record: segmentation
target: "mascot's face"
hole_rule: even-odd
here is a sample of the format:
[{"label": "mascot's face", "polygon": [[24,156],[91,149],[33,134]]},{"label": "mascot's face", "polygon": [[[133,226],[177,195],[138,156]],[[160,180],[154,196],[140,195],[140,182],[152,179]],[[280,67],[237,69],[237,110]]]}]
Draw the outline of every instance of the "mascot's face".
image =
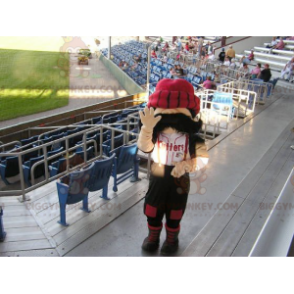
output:
[{"label": "mascot's face", "polygon": [[197,122],[193,120],[191,113],[188,109],[184,108],[166,109],[160,108],[156,108],[154,114],[156,116],[160,116],[162,117],[154,129],[154,135],[160,132],[167,133],[181,132],[184,133],[196,133],[201,127],[201,122]]}]

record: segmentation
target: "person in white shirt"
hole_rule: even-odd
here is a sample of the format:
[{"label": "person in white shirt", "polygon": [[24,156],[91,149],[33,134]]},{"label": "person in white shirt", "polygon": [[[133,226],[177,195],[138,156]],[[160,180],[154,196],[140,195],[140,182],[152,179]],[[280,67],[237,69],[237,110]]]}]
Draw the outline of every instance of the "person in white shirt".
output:
[{"label": "person in white shirt", "polygon": [[284,77],[287,73],[287,77],[286,80],[290,80],[292,73],[293,75],[294,65],[294,56],[285,66],[283,70],[281,72],[281,79],[284,79]]},{"label": "person in white shirt", "polygon": [[230,66],[229,64],[230,68],[235,69],[236,67],[235,59],[233,58],[231,61]]},{"label": "person in white shirt", "polygon": [[275,46],[278,42],[277,38],[275,37],[273,37],[271,43],[265,47],[267,48],[271,48]]},{"label": "person in white shirt", "polygon": [[230,61],[228,57],[226,57],[224,62],[223,65],[226,66],[230,66]]},{"label": "person in white shirt", "polygon": [[215,59],[215,54],[214,56],[213,52],[210,52],[208,57],[208,61],[214,61]]},{"label": "person in white shirt", "polygon": [[177,47],[178,51],[181,51],[182,49],[182,44],[180,39],[178,39],[177,42]]},{"label": "person in white shirt", "polygon": [[162,59],[163,62],[167,62],[168,58],[166,54],[165,54],[163,58]]}]

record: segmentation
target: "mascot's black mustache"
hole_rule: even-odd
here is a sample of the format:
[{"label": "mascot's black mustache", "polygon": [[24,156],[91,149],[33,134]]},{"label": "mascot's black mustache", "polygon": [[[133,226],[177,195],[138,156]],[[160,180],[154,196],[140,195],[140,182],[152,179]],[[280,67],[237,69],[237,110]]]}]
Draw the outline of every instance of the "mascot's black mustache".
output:
[{"label": "mascot's black mustache", "polygon": [[153,133],[153,139],[155,139],[160,132],[169,127],[174,129],[179,132],[187,133],[192,134],[198,133],[200,129],[202,126],[202,121],[200,120],[196,122],[189,117],[183,114],[179,113],[180,114],[159,114],[155,115],[155,117],[160,116],[162,117],[155,127]]}]

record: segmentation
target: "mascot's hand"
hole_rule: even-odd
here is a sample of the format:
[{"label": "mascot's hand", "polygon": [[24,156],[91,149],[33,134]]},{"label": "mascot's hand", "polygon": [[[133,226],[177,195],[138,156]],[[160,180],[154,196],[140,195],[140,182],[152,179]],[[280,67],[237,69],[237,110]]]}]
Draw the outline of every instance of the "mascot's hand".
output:
[{"label": "mascot's hand", "polygon": [[149,130],[153,130],[153,129],[157,123],[161,120],[161,116],[154,117],[154,110],[151,106],[150,110],[148,107],[145,107],[144,112],[140,111],[139,113],[140,117],[142,123],[145,128],[145,129]]},{"label": "mascot's hand", "polygon": [[188,160],[180,162],[174,162],[171,164],[175,165],[175,166],[171,172],[171,175],[176,178],[178,178],[185,174],[186,173],[192,172],[195,170],[196,166],[196,161],[195,159],[192,159]]}]

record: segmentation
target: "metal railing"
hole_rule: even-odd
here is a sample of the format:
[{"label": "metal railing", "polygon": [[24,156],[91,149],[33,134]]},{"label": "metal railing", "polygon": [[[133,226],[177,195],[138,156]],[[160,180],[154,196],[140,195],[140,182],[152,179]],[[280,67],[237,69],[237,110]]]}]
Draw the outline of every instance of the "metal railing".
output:
[{"label": "metal railing", "polygon": [[[256,92],[246,90],[228,87],[224,85],[217,86],[217,90],[206,90],[199,92],[197,92],[197,96],[201,99],[201,111],[214,111],[219,112],[220,116],[224,114],[222,110],[220,113],[220,109],[224,108],[224,105],[215,101],[209,101],[212,96],[216,93],[221,95],[230,94],[232,98],[233,106],[237,111],[232,115],[236,115],[236,119],[241,116],[245,117],[249,114],[254,112],[255,108],[256,96]],[[227,117],[227,122],[229,122],[232,112],[226,113]],[[232,109],[226,109],[225,113],[229,110],[232,111]],[[219,107],[222,105],[223,107]]]},{"label": "metal railing", "polygon": [[[0,157],[4,158],[13,156],[18,158],[20,184],[21,190],[0,191],[0,196],[7,195],[22,195],[21,201],[25,201],[29,200],[26,196],[27,193],[67,173],[77,169],[93,161],[102,156],[103,135],[100,136],[100,153],[98,156],[96,142],[94,143],[95,149],[95,158],[90,160],[87,159],[87,150],[86,146],[95,140],[87,140],[87,136],[88,134],[100,132],[101,135],[104,130],[111,130],[111,151],[114,147],[114,132],[120,132],[124,134],[124,143],[130,143],[129,138],[130,135],[137,137],[138,134],[120,129],[115,128],[110,125],[100,124],[102,125],[84,125],[89,128],[47,143],[35,146],[26,150],[22,150],[23,148],[32,144],[32,143],[25,146],[16,147],[13,151],[9,151],[0,153]],[[65,156],[66,160],[66,170],[53,177],[49,177],[48,161],[61,156],[68,155],[79,147],[83,147],[84,159],[83,163],[74,167],[69,167],[69,156]],[[23,156],[34,151],[39,151],[43,151],[44,158],[34,164],[31,168],[31,180],[33,185],[29,187],[25,187],[24,173],[22,168],[23,160]],[[45,164],[45,180],[35,184],[34,171],[40,164]],[[56,145],[65,141],[65,149],[62,151],[47,158],[47,146]],[[69,146],[69,140],[79,135],[83,135],[83,143],[70,147]],[[5,145],[14,145],[21,142],[15,141]],[[76,127],[73,124],[66,127]],[[125,123],[127,123],[128,119],[125,119]],[[123,120],[120,124],[124,124]],[[61,126],[58,128],[62,128],[65,126]],[[127,129],[130,129],[129,125]]]},{"label": "metal railing", "polygon": [[272,93],[272,89],[273,85],[270,83],[258,83],[251,80],[243,79],[239,79],[241,80],[231,81],[227,83],[221,85],[223,86],[221,87],[239,89],[250,91],[256,93],[256,102],[259,103],[262,101]]}]

